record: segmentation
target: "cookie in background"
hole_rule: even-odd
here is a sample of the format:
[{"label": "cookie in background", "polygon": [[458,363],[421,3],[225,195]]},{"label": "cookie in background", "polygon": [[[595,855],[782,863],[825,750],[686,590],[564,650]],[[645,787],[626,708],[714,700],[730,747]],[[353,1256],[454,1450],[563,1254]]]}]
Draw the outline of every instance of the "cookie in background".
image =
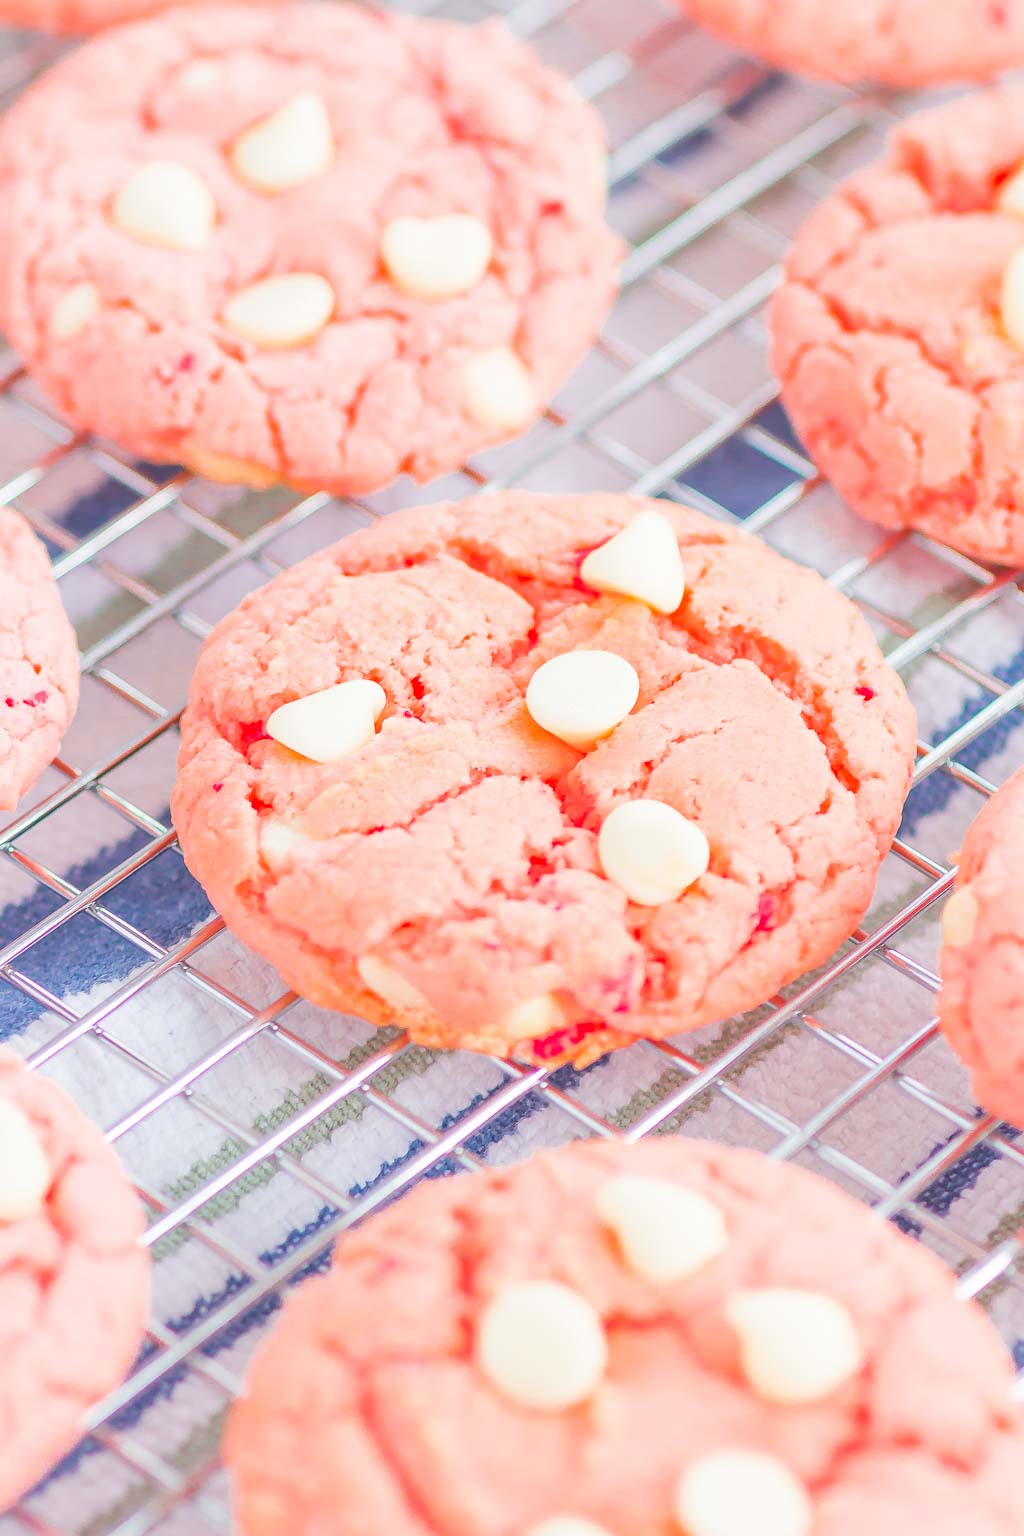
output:
[{"label": "cookie in background", "polygon": [[939,1019],[948,1040],[972,1072],[974,1091],[981,1105],[1019,1127],[1024,1125],[1024,772],[1022,768],[994,793],[966,833],[958,864],[956,888],[943,908]]},{"label": "cookie in background", "polygon": [[195,6],[112,31],[81,46],[26,90],[0,127],[0,171],[6,191],[0,219],[0,323],[32,374],[68,420],[149,461],[181,463],[210,478],[255,486],[278,482],[348,494],[368,493],[407,473],[422,481],[456,468],[470,453],[516,436],[534,422],[591,344],[614,297],[621,243],[605,224],[605,139],[598,117],[567,83],[497,22],[474,27],[369,11],[352,5],[305,3],[282,8]]},{"label": "cookie in background", "polygon": [[[164,0],[0,0],[0,25],[16,26],[58,33],[90,33],[169,9]],[[175,6],[203,3],[203,0],[174,0]],[[251,0],[251,3],[278,3],[278,0]]]},{"label": "cookie in background", "polygon": [[1024,86],[1009,86],[969,96],[909,119],[892,134],[884,157],[843,184],[806,222],[787,257],[784,281],[770,308],[773,362],[791,420],[815,461],[855,511],[884,527],[916,529],[964,553],[994,563],[1018,565],[1024,556],[1024,335]]},{"label": "cookie in background", "polygon": [[779,68],[854,84],[885,83],[898,86],[924,86],[950,82],[987,80],[1024,63],[1024,0],[855,0],[711,0],[679,0],[685,13],[745,51],[758,55]]},{"label": "cookie in background", "polygon": [[19,512],[0,506],[0,810],[12,810],[55,755],[77,707],[80,686],[77,643],[53,577],[47,552]]}]

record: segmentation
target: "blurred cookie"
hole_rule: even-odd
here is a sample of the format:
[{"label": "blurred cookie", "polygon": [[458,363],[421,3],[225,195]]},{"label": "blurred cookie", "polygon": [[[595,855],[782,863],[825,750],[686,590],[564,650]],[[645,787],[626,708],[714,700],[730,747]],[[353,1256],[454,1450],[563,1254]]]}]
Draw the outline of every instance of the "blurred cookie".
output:
[{"label": "blurred cookie", "polygon": [[837,4],[832,0],[679,0],[687,14],[744,49],[761,56],[778,67],[849,82],[872,81],[908,86],[959,80],[985,80],[1024,62],[1024,0],[889,0],[866,0]]},{"label": "blurred cookie", "polygon": [[951,1044],[972,1072],[975,1095],[983,1106],[1019,1127],[1024,1127],[1024,768],[991,797],[966,834],[959,862],[956,887],[943,912],[942,981],[939,1009],[940,1022]]},{"label": "blurred cookie", "polygon": [[185,859],[231,928],[275,963],[290,984],[319,1004],[406,1026],[417,1040],[539,1061],[591,1060],[612,1046],[692,1029],[767,1000],[782,984],[825,960],[861,919],[900,815],[914,753],[914,712],[856,608],[815,574],[691,510],[633,497],[505,494],[394,514],[279,577],[222,621],[202,649],[186,713],[173,812]]},{"label": "blurred cookie", "polygon": [[[0,0],[0,18],[5,24],[62,33],[80,33],[96,31],[167,9],[159,0]],[[176,4],[200,3],[200,0],[176,0]],[[253,0],[253,3],[269,3],[269,0]]]},{"label": "blurred cookie", "polygon": [[885,527],[913,527],[972,556],[1014,565],[1024,560],[1024,482],[1018,470],[1024,453],[1024,182],[1024,88],[1009,87],[969,97],[909,120],[893,134],[885,157],[847,182],[811,216],[795,240],[771,314],[773,358],[793,424],[816,461],[855,510]]},{"label": "blurred cookie", "polygon": [[28,89],[0,128],[0,171],[5,185],[0,266],[0,321],[31,370],[67,418],[150,460],[180,462],[215,479],[265,486],[275,481],[348,493],[369,492],[405,472],[423,480],[455,468],[469,453],[520,433],[539,415],[591,342],[613,297],[621,241],[604,225],[604,139],[596,114],[498,23],[473,27],[371,12],[349,5],[307,3],[284,8],[194,6],[111,32],[81,47]]},{"label": "blurred cookie", "polygon": [[9,508],[0,508],[0,810],[11,810],[54,757],[77,706],[79,691],[78,651],[75,634],[65,614],[46,551],[21,515]]},{"label": "blurred cookie", "polygon": [[509,1169],[430,1181],[341,1239],[330,1274],[304,1282],[257,1356],[225,1440],[241,1536],[357,1536],[380,1529],[402,1536],[506,1536],[896,1536],[1018,1536],[1024,1528],[1024,1420],[1011,1398],[1011,1359],[982,1311],[957,1299],[951,1274],[933,1256],[814,1175],[746,1151],[666,1136],[641,1144],[580,1143]]},{"label": "blurred cookie", "polygon": [[115,1387],[129,1368],[144,1337],[149,1296],[149,1258],[139,1242],[145,1224],[141,1207],[112,1149],[56,1085],[27,1070],[11,1052],[0,1049],[0,1426],[0,1512],[15,1502],[80,1438],[82,1414]]}]

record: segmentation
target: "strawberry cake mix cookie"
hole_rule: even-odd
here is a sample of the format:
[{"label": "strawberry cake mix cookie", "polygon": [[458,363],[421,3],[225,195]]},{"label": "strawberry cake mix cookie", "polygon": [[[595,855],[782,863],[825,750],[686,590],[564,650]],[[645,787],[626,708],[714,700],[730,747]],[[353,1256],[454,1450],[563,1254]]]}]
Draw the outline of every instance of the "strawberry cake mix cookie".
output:
[{"label": "strawberry cake mix cookie", "polygon": [[516,435],[535,419],[590,344],[613,297],[621,242],[604,224],[604,137],[595,112],[498,23],[472,27],[367,11],[350,5],[305,3],[278,10],[196,6],[113,31],[81,47],[28,90],[0,129],[0,323],[44,388],[69,419],[151,460],[181,462],[213,478],[261,486],[277,481],[347,493],[370,492],[405,471],[422,480],[450,470],[473,451]]},{"label": "strawberry cake mix cookie", "polygon": [[774,362],[793,423],[819,465],[856,510],[886,527],[914,527],[970,555],[1001,563],[1024,562],[1024,238],[1024,90],[1017,86],[976,95],[914,118],[895,132],[883,160],[847,181],[810,219],[796,238],[772,312]]},{"label": "strawberry cake mix cookie", "polygon": [[[0,20],[6,24],[64,33],[91,32],[165,9],[160,0],[0,0]],[[178,4],[199,3],[199,0],[178,0]]]},{"label": "strawberry cake mix cookie", "polygon": [[111,1147],[56,1086],[26,1069],[12,1053],[0,1049],[0,1512],[12,1504],[79,1439],[81,1415],[117,1385],[131,1364],[144,1336],[149,1294],[149,1259],[138,1241],[145,1226],[141,1207]]},{"label": "strawberry cake mix cookie", "polygon": [[74,632],[65,614],[45,549],[20,515],[8,508],[0,508],[0,811],[13,809],[22,795],[54,757],[77,706],[79,687],[78,651]]},{"label": "strawberry cake mix cookie", "polygon": [[994,794],[966,834],[960,857],[956,889],[944,908],[942,930],[940,1022],[955,1051],[972,1070],[975,1093],[981,1105],[1024,1128],[1024,768]]},{"label": "strawberry cake mix cookie", "polygon": [[1024,0],[839,0],[680,0],[688,15],[742,48],[758,54],[779,67],[843,81],[875,81],[908,86],[958,80],[985,80],[1024,62]]},{"label": "strawberry cake mix cookie", "polygon": [[640,1036],[665,1037],[753,1006],[828,956],[859,922],[899,818],[915,747],[914,711],[855,607],[814,574],[695,512],[633,497],[507,494],[394,514],[294,568],[249,598],[212,633],[199,658],[186,714],[173,812],[186,861],[232,929],[275,963],[289,984],[319,1004],[402,1025],[424,1044],[470,1047],[529,1061],[588,1060]]},{"label": "strawberry cake mix cookie", "polygon": [[952,1277],[937,1259],[818,1177],[749,1152],[668,1136],[636,1145],[585,1142],[502,1171],[427,1182],[341,1240],[331,1272],[304,1284],[261,1349],[229,1425],[226,1448],[241,1536],[358,1536],[378,1530],[401,1536],[918,1536],[1020,1536],[1024,1529],[1024,1418],[1011,1401],[1012,1367],[999,1337],[979,1308],[956,1300]]}]

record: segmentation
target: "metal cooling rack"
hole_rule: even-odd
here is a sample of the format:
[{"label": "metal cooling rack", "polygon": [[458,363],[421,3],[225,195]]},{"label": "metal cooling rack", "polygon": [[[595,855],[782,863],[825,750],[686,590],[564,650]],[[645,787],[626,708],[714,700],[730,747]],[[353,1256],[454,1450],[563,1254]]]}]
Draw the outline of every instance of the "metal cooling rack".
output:
[{"label": "metal cooling rack", "polygon": [[[992,787],[1023,757],[1024,613],[1016,573],[993,573],[918,536],[886,535],[855,520],[820,481],[788,431],[766,368],[762,311],[795,225],[916,101],[862,96],[785,79],[691,29],[664,0],[422,0],[408,9],[470,21],[500,13],[602,108],[611,132],[612,217],[631,242],[622,299],[600,344],[536,430],[425,492],[405,484],[360,504],[278,493],[236,494],[130,461],[109,445],[78,437],[46,407],[9,353],[0,372],[0,501],[18,506],[50,545],[65,601],[80,626],[84,701],[62,757],[0,837],[0,1037],[70,1088],[118,1146],[151,1217],[146,1240],[159,1262],[150,1337],[134,1376],[91,1415],[83,1448],[17,1510],[0,1519],[3,1536],[200,1536],[229,1529],[228,1494],[215,1452],[219,1423],[283,1287],[317,1265],[339,1231],[423,1177],[500,1161],[579,1135],[636,1137],[673,1128],[757,1147],[818,1169],[935,1248],[990,1310],[1023,1367],[1024,1154],[1015,1131],[978,1112],[934,1025],[936,904],[951,885],[950,851]],[[402,502],[453,496],[489,483],[564,489],[631,489],[697,504],[813,564],[861,605],[919,704],[923,730],[911,807],[864,927],[828,966],[749,1018],[671,1042],[638,1045],[581,1075],[423,1052],[398,1035],[316,1013],[226,935],[185,872],[166,817],[179,713],[197,647],[221,612],[293,560]],[[0,62],[0,86],[10,95],[58,51],[54,43],[12,36]]]}]

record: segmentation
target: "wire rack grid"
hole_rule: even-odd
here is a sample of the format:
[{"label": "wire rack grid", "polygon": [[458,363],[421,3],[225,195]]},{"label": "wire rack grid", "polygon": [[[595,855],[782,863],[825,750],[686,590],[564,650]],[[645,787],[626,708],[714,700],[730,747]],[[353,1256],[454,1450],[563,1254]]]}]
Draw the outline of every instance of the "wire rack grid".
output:
[{"label": "wire rack grid", "polygon": [[[404,8],[466,21],[500,13],[600,106],[611,132],[611,217],[631,243],[621,299],[599,345],[533,432],[425,491],[406,483],[361,503],[231,491],[127,459],[111,445],[77,436],[41,399],[9,353],[0,368],[0,501],[20,507],[47,543],[82,648],[83,704],[60,759],[0,835],[0,1039],[71,1090],[117,1146],[147,1208],[156,1287],[149,1336],[132,1378],[91,1414],[82,1446],[15,1511],[0,1519],[2,1536],[200,1536],[229,1529],[229,1495],[217,1457],[218,1434],[250,1353],[289,1285],[320,1266],[338,1233],[419,1179],[505,1161],[581,1135],[635,1137],[674,1130],[757,1147],[823,1172],[937,1251],[958,1273],[961,1293],[986,1304],[1024,1373],[1024,1154],[1015,1131],[975,1108],[965,1077],[936,1034],[936,905],[952,883],[951,854],[983,799],[1024,757],[1024,626],[1017,572],[993,572],[914,535],[883,534],[857,521],[817,476],[786,425],[766,363],[763,310],[796,223],[921,98],[862,96],[781,77],[696,31],[663,0],[421,0]],[[818,568],[861,606],[916,700],[923,734],[908,812],[864,926],[830,963],[751,1016],[669,1042],[639,1044],[580,1074],[422,1051],[396,1032],[321,1013],[296,998],[225,932],[184,869],[167,816],[179,714],[197,648],[219,615],[284,566],[397,505],[506,484],[552,489],[630,489],[698,505]],[[52,43],[13,34],[0,57],[0,86],[9,97],[58,50]]]}]

